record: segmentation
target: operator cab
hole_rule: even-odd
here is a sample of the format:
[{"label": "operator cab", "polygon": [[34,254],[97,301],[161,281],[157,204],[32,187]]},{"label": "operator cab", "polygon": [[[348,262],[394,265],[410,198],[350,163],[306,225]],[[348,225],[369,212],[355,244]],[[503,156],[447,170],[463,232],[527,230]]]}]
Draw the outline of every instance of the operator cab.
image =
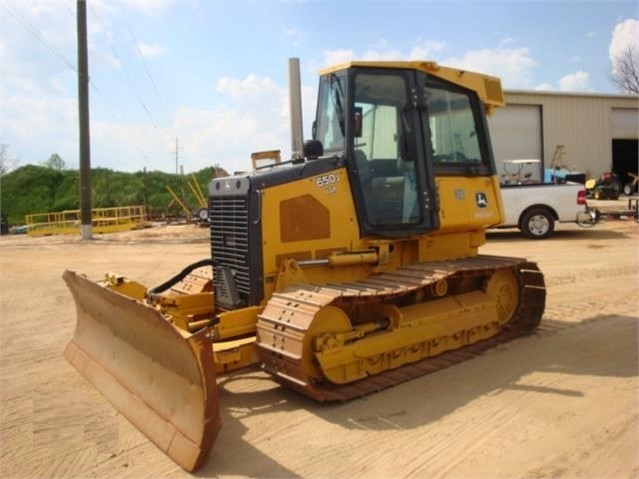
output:
[{"label": "operator cab", "polygon": [[484,113],[484,106],[475,92],[404,64],[404,68],[397,68],[397,64],[387,67],[359,62],[325,71],[320,78],[317,114],[313,127],[313,138],[323,145],[324,155],[342,155],[346,158],[351,187],[354,192],[360,230],[363,236],[401,236],[424,233],[439,229],[439,202],[435,176],[490,176],[494,170]]}]

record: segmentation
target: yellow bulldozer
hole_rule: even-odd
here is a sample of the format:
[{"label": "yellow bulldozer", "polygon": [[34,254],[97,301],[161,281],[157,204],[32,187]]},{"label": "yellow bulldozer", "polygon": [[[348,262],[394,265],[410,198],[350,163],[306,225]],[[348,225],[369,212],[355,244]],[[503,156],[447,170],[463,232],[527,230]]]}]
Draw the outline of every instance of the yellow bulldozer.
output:
[{"label": "yellow bulldozer", "polygon": [[372,393],[472,357],[497,344],[535,331],[545,308],[544,276],[535,263],[519,258],[480,255],[478,249],[486,242],[485,230],[502,222],[503,208],[485,115],[504,103],[499,78],[420,61],[394,62],[354,61],[320,71],[317,108],[310,141],[302,139],[299,60],[290,60],[292,159],[254,167],[250,172],[211,180],[208,193],[211,257],[189,266],[155,289],[111,273],[97,283],[68,270],[63,276],[73,296],[78,314],[76,331],[64,355],[125,416],[182,467],[192,472],[203,464],[221,426],[216,377],[238,368],[259,365],[280,383],[320,401],[342,401]]}]

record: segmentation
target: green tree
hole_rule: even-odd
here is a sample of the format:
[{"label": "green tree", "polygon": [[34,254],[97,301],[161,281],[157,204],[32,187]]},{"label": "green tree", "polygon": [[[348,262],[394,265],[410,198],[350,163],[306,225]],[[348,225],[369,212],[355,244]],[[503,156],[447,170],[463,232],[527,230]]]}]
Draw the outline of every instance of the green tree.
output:
[{"label": "green tree", "polygon": [[44,167],[60,171],[67,169],[65,163],[61,156],[56,153],[53,153],[48,160],[43,163]]},{"label": "green tree", "polygon": [[[157,216],[184,213],[180,207],[176,208],[173,199],[165,187],[170,186],[194,212],[198,206],[196,200],[186,183],[194,177],[206,198],[211,178],[227,174],[222,170],[209,167],[187,176],[171,174],[158,171],[141,171],[134,173],[119,172],[103,168],[92,168],[93,208],[144,205],[149,216]],[[9,171],[2,174],[0,193],[0,203],[2,211],[10,224],[24,224],[26,214],[56,212],[79,209],[79,171],[46,166],[42,164],[37,166],[29,164]],[[1,153],[7,158],[6,146]],[[56,158],[51,164],[61,164]]]}]

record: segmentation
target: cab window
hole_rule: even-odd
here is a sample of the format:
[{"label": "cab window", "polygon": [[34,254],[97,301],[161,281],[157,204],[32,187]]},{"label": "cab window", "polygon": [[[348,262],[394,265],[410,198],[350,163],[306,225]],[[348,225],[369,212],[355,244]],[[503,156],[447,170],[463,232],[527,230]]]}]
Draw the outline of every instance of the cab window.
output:
[{"label": "cab window", "polygon": [[426,86],[426,100],[430,138],[435,165],[481,164],[483,161],[478,136],[476,130],[475,118],[470,97],[466,93],[453,91],[433,86]]},{"label": "cab window", "polygon": [[346,82],[345,78],[343,74],[331,74],[321,78],[318,99],[317,115],[314,128],[313,137],[321,142],[325,152],[345,151],[345,129],[344,106],[346,100],[344,96],[344,86]]}]

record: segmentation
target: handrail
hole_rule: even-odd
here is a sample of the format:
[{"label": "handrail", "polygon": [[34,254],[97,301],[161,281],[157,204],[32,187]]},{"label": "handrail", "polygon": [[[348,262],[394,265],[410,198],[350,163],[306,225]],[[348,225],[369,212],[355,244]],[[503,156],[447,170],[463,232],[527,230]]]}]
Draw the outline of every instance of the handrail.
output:
[{"label": "handrail", "polygon": [[[142,228],[147,225],[145,206],[133,206],[102,208],[92,208],[92,231],[96,233],[107,233]],[[80,209],[76,210],[67,210],[59,212],[39,213],[26,215],[27,234],[31,236],[41,236],[59,234],[79,234],[81,222],[80,217]]]}]

